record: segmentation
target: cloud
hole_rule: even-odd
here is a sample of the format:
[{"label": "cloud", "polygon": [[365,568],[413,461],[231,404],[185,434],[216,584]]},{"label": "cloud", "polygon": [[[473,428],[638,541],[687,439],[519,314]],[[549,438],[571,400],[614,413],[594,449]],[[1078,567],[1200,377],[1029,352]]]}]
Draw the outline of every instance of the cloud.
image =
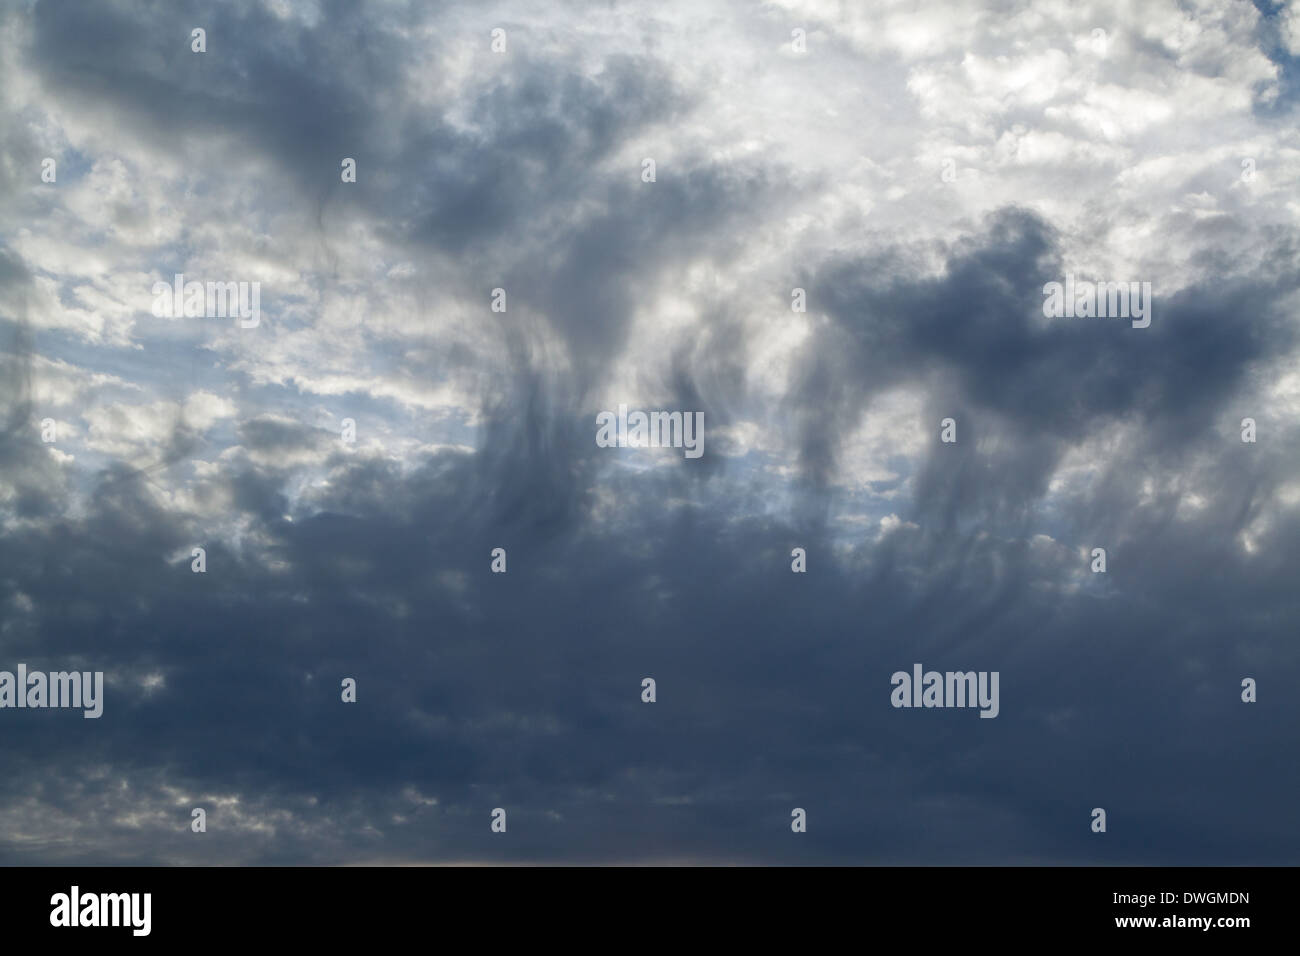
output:
[{"label": "cloud", "polygon": [[[0,666],[105,671],[104,717],[10,709],[0,785],[0,859],[22,863],[284,863],[399,862],[1288,863],[1300,850],[1288,803],[1297,771],[1279,756],[1296,721],[1293,572],[1300,538],[1296,358],[1298,145],[1287,17],[1239,4],[932,7],[714,3],[582,11],[563,5],[261,3],[75,6],[46,1],[5,12],[0,35]],[[1001,672],[1000,716],[889,707],[890,674],[915,663]],[[595,414],[618,405],[705,413],[704,459],[595,445]],[[1044,316],[1043,285],[1067,277],[1153,283],[1153,323]],[[260,282],[262,322],[152,316],[150,288],[180,272],[195,280]],[[1085,827],[1093,805],[1117,823],[1103,838]],[[1259,679],[1260,704],[1239,701],[1244,676]],[[808,834],[789,833],[794,806],[809,810]],[[509,810],[507,837],[488,830],[496,806]],[[190,52],[189,29],[207,29],[208,54]],[[196,806],[208,810],[207,834],[188,830]],[[58,159],[57,182],[39,180],[44,156]],[[806,549],[808,573],[790,573],[793,548]],[[492,549],[507,549],[508,573],[490,571]],[[357,159],[357,183],[340,180],[342,158]],[[656,678],[657,702],[641,703],[643,677]]]}]

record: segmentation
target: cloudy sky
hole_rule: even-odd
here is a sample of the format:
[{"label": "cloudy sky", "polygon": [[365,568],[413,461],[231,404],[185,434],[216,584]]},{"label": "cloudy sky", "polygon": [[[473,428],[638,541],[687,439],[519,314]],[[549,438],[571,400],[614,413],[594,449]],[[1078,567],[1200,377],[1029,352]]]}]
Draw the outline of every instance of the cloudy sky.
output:
[{"label": "cloudy sky", "polygon": [[[104,671],[104,712],[0,709],[0,863],[1299,863],[1300,591],[1300,7],[1265,0],[571,3],[3,1],[0,11],[0,669]],[[891,707],[891,674],[919,662],[928,669],[1000,672],[1000,713]],[[619,407],[704,412],[704,452],[596,446],[595,415]],[[1045,316],[1043,285],[1067,277],[1152,283],[1152,322]],[[261,321],[154,315],[153,284],[186,279],[259,283]]]}]

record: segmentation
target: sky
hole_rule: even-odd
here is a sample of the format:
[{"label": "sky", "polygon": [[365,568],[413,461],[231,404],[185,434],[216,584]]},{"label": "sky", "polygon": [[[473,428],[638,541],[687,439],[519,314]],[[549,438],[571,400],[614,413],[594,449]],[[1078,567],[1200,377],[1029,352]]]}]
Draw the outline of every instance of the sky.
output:
[{"label": "sky", "polygon": [[[103,672],[103,710],[0,708],[0,864],[1297,864],[1300,683],[1300,4],[1158,0],[857,2],[190,2],[0,2],[0,670]],[[597,415],[621,407],[703,414],[703,452],[598,444]],[[999,710],[893,706],[894,673],[927,670],[999,674]],[[1151,321],[1047,314],[1045,285],[1070,281],[1150,283]],[[257,284],[259,319],[159,313],[154,289],[185,280]]]}]

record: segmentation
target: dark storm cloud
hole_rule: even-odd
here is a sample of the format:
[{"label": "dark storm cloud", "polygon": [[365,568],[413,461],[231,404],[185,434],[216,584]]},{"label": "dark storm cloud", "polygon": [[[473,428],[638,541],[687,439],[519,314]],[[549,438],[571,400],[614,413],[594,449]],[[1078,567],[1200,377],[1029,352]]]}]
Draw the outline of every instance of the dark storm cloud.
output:
[{"label": "dark storm cloud", "polygon": [[[229,5],[108,3],[88,7],[74,3],[42,2],[34,8],[30,65],[52,92],[65,102],[108,111],[136,127],[137,132],[171,148],[234,138],[240,149],[275,155],[284,170],[319,180],[322,169],[337,175],[340,159],[368,137],[377,116],[366,100],[367,91],[400,86],[402,66],[409,63],[412,48],[400,39],[401,22],[380,21],[352,3],[325,3],[320,28],[312,31],[277,19],[260,4],[238,3]],[[190,50],[190,33],[197,26],[207,31],[208,55],[196,56]],[[401,17],[399,8],[389,7],[390,16]]]},{"label": "dark storm cloud", "polygon": [[1116,422],[1140,427],[1147,450],[1171,458],[1194,454],[1224,421],[1222,410],[1254,371],[1272,370],[1295,349],[1294,323],[1285,301],[1300,285],[1300,264],[1293,254],[1255,275],[1225,277],[1211,272],[1201,285],[1161,298],[1157,286],[1152,326],[1136,330],[1124,319],[1043,320],[1044,283],[1063,280],[1072,267],[1060,257],[1051,228],[1030,213],[1010,208],[994,216],[981,234],[954,244],[940,278],[915,277],[899,255],[828,263],[809,283],[835,321],[809,344],[803,379],[791,398],[803,427],[803,468],[821,481],[833,467],[840,434],[856,424],[874,393],[910,382],[924,384],[930,395],[928,424],[937,436],[940,419],[952,416],[969,441],[934,449],[918,481],[918,506],[934,502],[976,514],[1003,504],[1037,501],[1066,449]]},{"label": "dark storm cloud", "polygon": [[[556,238],[558,267],[513,277],[516,316],[523,310],[538,310],[560,336],[570,370],[562,380],[536,365],[547,360],[530,348],[526,325],[531,311],[522,320],[502,317],[507,322],[510,361],[482,409],[485,424],[481,464],[506,507],[539,512],[539,520],[561,522],[571,516],[570,504],[588,490],[593,457],[589,392],[602,382],[625,346],[634,310],[652,297],[657,284],[674,281],[693,258],[707,253],[725,262],[731,235],[747,232],[762,213],[771,213],[789,201],[778,189],[786,183],[779,174],[757,168],[725,171],[706,165],[680,175],[666,171],[654,191],[639,184],[610,187],[606,210]],[[662,383],[665,407],[703,411],[711,429],[730,423],[731,406],[745,398],[739,378],[717,373],[735,365],[739,332],[723,306],[701,308],[700,328],[694,351],[676,347],[672,379]],[[715,457],[684,476],[706,478],[719,467]],[[702,396],[698,378],[711,372],[716,387]]]},{"label": "dark storm cloud", "polygon": [[336,437],[322,429],[305,427],[295,422],[279,420],[264,416],[242,422],[238,429],[241,446],[257,451],[268,452],[278,451],[282,452],[307,451],[323,448]]},{"label": "dark storm cloud", "polygon": [[[1121,488],[1104,510],[1125,515],[1129,546],[1114,553],[1110,596],[1065,587],[1080,567],[1062,556],[1045,562],[1024,540],[998,537],[995,501],[975,494],[957,510],[982,528],[901,529],[837,558],[828,540],[765,518],[736,522],[704,493],[680,510],[664,502],[692,491],[684,466],[653,478],[620,478],[593,462],[598,449],[578,440],[543,441],[546,420],[524,416],[512,453],[437,454],[410,477],[369,461],[341,465],[295,521],[280,520],[279,475],[242,461],[223,475],[239,514],[254,520],[264,543],[241,554],[212,546],[205,576],[162,557],[192,543],[177,517],[155,506],[138,480],[99,497],[91,517],[9,535],[1,579],[36,605],[6,649],[20,658],[96,660],[117,677],[159,669],[167,685],[151,693],[116,685],[100,722],[65,726],[28,712],[12,760],[31,769],[43,753],[58,753],[59,774],[99,764],[195,793],[240,794],[243,807],[286,813],[278,831],[189,845],[150,829],[161,856],[245,859],[617,859],[683,855],[707,859],[1277,861],[1294,856],[1300,831],[1275,824],[1267,841],[1235,809],[1281,821],[1296,771],[1267,759],[1268,724],[1300,717],[1282,693],[1249,719],[1231,706],[1240,674],[1271,673],[1271,688],[1296,675],[1295,654],[1278,652],[1274,628],[1296,612],[1288,570],[1298,530],[1292,520],[1273,527],[1263,565],[1229,544],[1239,523],[1212,512],[1191,523],[1172,523],[1160,504],[1139,505]],[[1042,390],[1043,408],[1002,405],[980,377],[999,374],[1014,393],[1017,364],[993,357],[1059,348],[1033,327],[962,330],[957,350],[933,327],[896,329],[883,322],[874,340],[942,356],[962,407],[1009,417],[1031,434],[1076,413],[1051,401],[1085,402],[1087,371],[1124,354],[1101,336],[1076,335],[1075,378]],[[936,667],[1001,669],[1002,716],[981,722],[970,712],[901,713],[888,707],[888,674],[917,660]],[[981,315],[970,271],[958,263],[945,280],[894,291],[898,315],[967,297]],[[965,478],[999,482],[1024,453],[973,443]],[[1101,851],[1080,822],[1094,804],[1133,818]],[[1126,410],[1152,435],[1187,412],[1134,394]],[[967,240],[968,262],[1011,262],[1003,231]],[[68,811],[109,798],[85,782],[41,794]],[[603,483],[620,503],[613,524],[594,519],[581,501]],[[817,824],[805,845],[788,846],[788,811],[808,806]],[[486,822],[493,805],[512,812],[509,844],[489,842]],[[1179,358],[1203,352],[1187,347],[1145,371],[1165,391]],[[808,547],[815,574],[789,574],[791,545]],[[574,487],[529,482],[520,475],[555,475],[568,466]],[[341,677],[358,679],[360,704],[338,702]],[[660,682],[653,709],[637,699],[642,675]],[[492,576],[488,551],[507,547],[510,572]],[[242,429],[251,447],[273,437],[264,421]],[[873,366],[841,366],[861,394]],[[1197,834],[1206,815],[1235,837]],[[21,774],[5,784],[14,801],[32,786]],[[576,499],[545,521],[551,495]],[[167,818],[183,833],[188,809],[178,804]],[[1102,418],[1096,407],[1065,431]],[[1240,376],[1215,370],[1227,390]]]},{"label": "dark storm cloud", "polygon": [[[452,128],[441,110],[422,105],[405,93],[409,76],[440,80],[452,41],[435,32],[417,41],[402,32],[417,23],[420,6],[386,8],[383,19],[351,3],[325,3],[315,27],[280,20],[255,3],[219,7],[117,3],[86,8],[70,3],[41,3],[36,7],[34,39],[28,55],[34,71],[63,103],[108,111],[169,152],[198,146],[215,151],[236,169],[247,155],[268,157],[273,170],[323,209],[341,203],[391,223],[401,240],[429,244],[452,254],[471,249],[477,254],[512,230],[530,232],[541,207],[567,205],[581,195],[598,166],[629,134],[669,120],[689,104],[663,65],[651,59],[611,54],[597,76],[580,75],[566,59],[518,51],[510,74],[494,80],[491,73],[470,92],[476,99],[465,112],[477,123],[469,131]],[[337,189],[342,157],[356,158],[359,170],[356,190]],[[209,54],[197,57],[189,49],[189,31],[200,24],[207,30]],[[383,94],[387,108],[375,109],[375,96]]]}]

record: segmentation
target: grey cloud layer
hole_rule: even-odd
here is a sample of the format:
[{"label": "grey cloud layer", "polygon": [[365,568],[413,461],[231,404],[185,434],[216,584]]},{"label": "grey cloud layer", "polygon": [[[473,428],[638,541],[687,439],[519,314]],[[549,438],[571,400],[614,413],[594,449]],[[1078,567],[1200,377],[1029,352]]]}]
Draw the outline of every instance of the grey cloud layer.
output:
[{"label": "grey cloud layer", "polygon": [[[1109,23],[1116,40],[1115,92],[1091,79],[1080,92],[1058,85],[1097,110],[1129,95],[1137,113],[1151,72],[1219,73],[1228,89],[1251,88],[1260,57],[1279,66],[1278,92],[1222,119],[1223,136],[1252,138],[1260,158],[1260,195],[1233,193],[1239,166],[1173,169],[1145,205],[1117,201],[1110,156],[1067,175],[997,163],[1002,136],[1065,129],[1017,85],[972,117],[962,166],[997,181],[984,200],[941,177],[925,141],[966,135],[928,111],[927,84],[956,63],[972,89],[992,82],[960,56],[964,19],[916,47],[883,6],[877,31],[821,10],[708,6],[730,44],[697,29],[697,61],[679,57],[700,14],[631,8],[617,25],[554,8],[574,34],[545,29],[547,10],[350,4],[37,4],[5,13],[10,75],[0,214],[0,664],[104,669],[108,696],[99,722],[54,713],[3,711],[0,862],[697,861],[1295,863],[1295,568],[1300,547],[1292,60],[1271,23],[1235,9],[1219,65],[1151,50],[1099,6],[1090,21]],[[614,400],[706,412],[706,458],[630,468],[653,459],[594,446],[594,412]],[[180,271],[261,279],[267,314],[262,327],[191,327],[149,315],[149,284]],[[826,163],[802,160],[821,100],[818,55],[852,72],[908,69],[916,140],[899,139],[906,121],[859,107],[823,132]],[[1047,320],[1041,314],[1043,284],[1071,271],[1122,269],[1157,283],[1155,321]],[[934,668],[1002,671],[997,721],[960,711],[893,711],[889,673],[920,661]],[[738,95],[733,84],[767,55],[803,106]],[[1178,154],[1166,126],[1109,144],[1130,152],[1129,170]],[[1083,56],[1066,40],[1068,24],[1025,19],[998,28]],[[814,43],[805,79],[780,46],[801,22]],[[766,130],[751,143],[708,139],[709,128]],[[486,50],[491,26],[506,25],[511,49],[499,57]],[[39,157],[60,157],[58,186],[38,183]],[[1088,833],[1088,810],[1107,807],[1112,831]],[[208,28],[209,54],[189,53],[191,25]],[[1110,571],[1087,573],[1091,547],[1107,547]],[[1258,706],[1239,702],[1240,678],[1260,681]],[[789,833],[789,809],[809,809],[809,833]],[[54,447],[40,442],[40,419],[66,426]],[[938,420],[958,420],[959,443],[938,442]],[[189,833],[189,808],[204,806],[209,833]],[[339,183],[339,160],[359,161],[356,187]],[[659,157],[658,182],[640,182],[640,158]],[[505,838],[488,830],[493,806],[510,814]],[[505,546],[509,572],[489,573],[489,550]],[[339,421],[358,420],[358,444],[338,442]],[[191,574],[189,549],[207,548],[207,574]],[[837,169],[849,146],[875,168]],[[658,703],[639,701],[642,676],[658,680]],[[790,548],[804,547],[809,573],[790,573]],[[789,108],[789,143],[765,124]],[[790,312],[790,288],[806,288],[809,312]],[[1137,225],[1177,248],[1141,248]],[[493,287],[506,287],[510,311],[487,308]],[[1260,441],[1244,445],[1239,421],[1254,416]],[[354,677],[356,705],[339,702],[339,680]]]}]

